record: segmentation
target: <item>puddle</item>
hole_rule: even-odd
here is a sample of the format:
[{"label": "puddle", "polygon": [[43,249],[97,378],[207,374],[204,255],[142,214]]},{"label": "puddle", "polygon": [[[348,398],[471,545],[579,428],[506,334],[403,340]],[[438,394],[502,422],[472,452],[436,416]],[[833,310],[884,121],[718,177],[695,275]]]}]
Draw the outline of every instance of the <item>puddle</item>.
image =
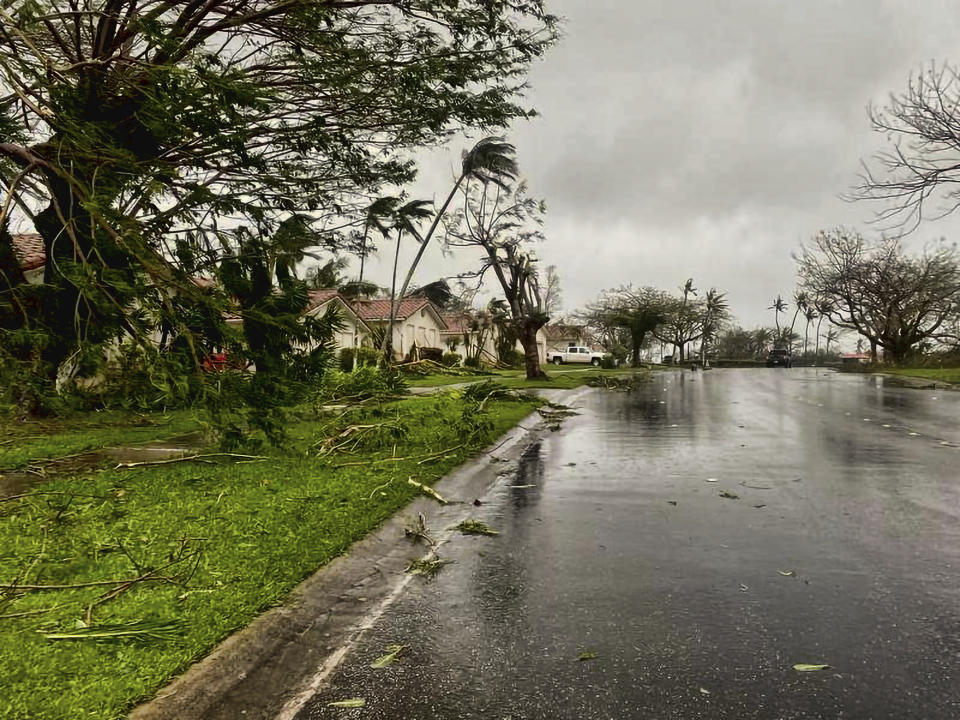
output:
[{"label": "puddle", "polygon": [[69,456],[42,461],[32,466],[30,471],[0,471],[0,499],[25,492],[45,481],[60,474],[75,473],[102,465],[106,460],[115,463],[143,462],[168,459],[191,454],[205,446],[203,432],[197,432],[158,441],[152,441],[143,445],[124,447],[110,447]]}]

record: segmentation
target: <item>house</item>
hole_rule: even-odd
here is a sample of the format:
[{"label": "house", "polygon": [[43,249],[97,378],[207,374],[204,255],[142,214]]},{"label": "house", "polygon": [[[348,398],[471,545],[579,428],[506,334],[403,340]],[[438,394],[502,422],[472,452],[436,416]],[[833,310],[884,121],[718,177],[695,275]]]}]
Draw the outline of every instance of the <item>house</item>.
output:
[{"label": "house", "polygon": [[466,312],[457,313],[441,313],[447,329],[441,332],[441,339],[448,350],[459,354],[464,358],[477,356],[484,363],[496,364],[498,360],[496,349],[497,328],[490,321],[484,329],[477,327],[486,320],[483,315]]},{"label": "house", "polygon": [[44,243],[41,235],[34,233],[12,234],[12,244],[14,253],[19,261],[25,282],[32,284],[38,284],[43,282],[44,270],[46,259]]},{"label": "house", "polygon": [[322,317],[333,308],[339,314],[341,327],[335,334],[333,339],[335,347],[339,349],[372,344],[372,334],[370,326],[362,320],[348,300],[343,297],[336,289],[315,289],[308,292],[309,301],[303,315],[318,317]]},{"label": "house", "polygon": [[871,360],[871,356],[869,354],[861,353],[845,353],[840,356],[842,367],[853,367],[861,365],[869,364]]},{"label": "house", "polygon": [[[443,332],[449,330],[439,310],[428,299],[420,297],[407,297],[398,302],[394,320],[392,343],[395,358],[402,359],[408,356],[413,348],[444,348]],[[387,329],[390,321],[391,301],[386,298],[355,300],[350,302],[351,307],[358,317],[372,330],[379,328]]]}]

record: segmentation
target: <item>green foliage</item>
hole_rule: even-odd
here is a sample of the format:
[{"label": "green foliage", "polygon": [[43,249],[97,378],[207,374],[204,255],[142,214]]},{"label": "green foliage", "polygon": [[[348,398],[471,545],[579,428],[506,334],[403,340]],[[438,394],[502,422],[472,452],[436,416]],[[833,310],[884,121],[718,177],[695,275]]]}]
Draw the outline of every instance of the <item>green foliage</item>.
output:
[{"label": "green foliage", "polygon": [[602,356],[601,363],[601,369],[613,369],[617,367],[617,360],[614,355],[610,353],[607,353]]},{"label": "green foliage", "polygon": [[453,352],[445,352],[442,357],[441,362],[444,366],[451,367],[455,367],[461,365],[463,358],[459,353]]},{"label": "green foliage", "polygon": [[361,346],[356,348],[347,347],[340,350],[339,355],[339,366],[342,371],[349,372],[354,369],[354,359],[355,357],[357,366],[370,365],[378,365],[381,357],[380,353],[376,348]]},{"label": "green foliage", "polygon": [[[407,398],[380,409],[380,418],[409,417],[409,432],[396,440],[396,456],[410,459],[380,464],[335,468],[336,463],[310,452],[317,435],[316,422],[291,423],[287,448],[269,450],[269,462],[208,464],[185,463],[74,475],[51,475],[36,491],[48,492],[0,504],[0,579],[6,582],[65,584],[137,577],[136,566],[159,569],[182,554],[197,565],[177,563],[160,572],[181,583],[138,582],[115,599],[94,606],[91,625],[144,629],[143,621],[160,624],[179,620],[178,642],[114,638],[114,643],[44,639],[44,635],[76,627],[88,604],[105,592],[102,586],[57,591],[25,592],[0,598],[0,614],[33,613],[0,620],[0,717],[107,720],[126,716],[131,705],[150,696],[230,634],[254,619],[263,609],[281,603],[299,582],[387,519],[420,492],[405,481],[411,477],[429,485],[525,416],[531,408],[523,403],[491,401],[488,406],[493,425],[489,433],[475,436],[467,446],[443,452],[466,441],[453,425],[462,408],[456,397]],[[392,444],[368,460],[393,457]]]},{"label": "green foliage", "polygon": [[320,390],[320,397],[324,400],[345,398],[362,399],[376,396],[381,397],[404,395],[408,386],[402,374],[394,370],[374,365],[359,365],[356,369],[348,372],[340,371],[330,371],[325,377]]},{"label": "green foliage", "polygon": [[463,360],[463,364],[465,367],[478,369],[482,366],[479,358],[474,356],[468,356]]},{"label": "green foliage", "polygon": [[507,367],[514,368],[522,367],[524,363],[524,355],[513,347],[503,348],[498,351],[498,356],[500,363]]}]

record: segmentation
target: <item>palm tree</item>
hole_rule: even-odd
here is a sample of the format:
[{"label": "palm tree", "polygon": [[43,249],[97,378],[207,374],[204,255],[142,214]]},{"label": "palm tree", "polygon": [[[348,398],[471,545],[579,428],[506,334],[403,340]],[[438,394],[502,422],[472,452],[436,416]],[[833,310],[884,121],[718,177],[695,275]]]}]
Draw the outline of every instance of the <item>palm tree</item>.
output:
[{"label": "palm tree", "polygon": [[701,365],[706,367],[706,354],[708,344],[714,339],[724,320],[727,316],[728,304],[725,298],[725,293],[718,292],[716,288],[712,288],[705,294],[705,309],[701,337]]},{"label": "palm tree", "polygon": [[808,343],[809,325],[820,316],[814,306],[808,305],[804,310],[804,314],[806,322],[805,328],[803,350],[804,355],[807,355]]},{"label": "palm tree", "polygon": [[402,198],[394,196],[385,196],[375,199],[364,211],[364,228],[360,253],[360,264],[358,284],[362,285],[364,276],[365,260],[367,253],[367,243],[369,231],[372,227],[381,233],[385,239],[389,236],[390,228],[383,221],[391,216]]},{"label": "palm tree", "polygon": [[830,343],[838,340],[840,336],[840,332],[836,329],[838,328],[831,327],[827,332],[824,337],[825,341],[825,351],[828,355],[830,351]]},{"label": "palm tree", "polygon": [[[790,325],[790,331],[793,333],[795,326],[796,319],[801,312],[805,312],[808,306],[808,297],[806,292],[798,290],[794,293],[793,299],[795,304],[795,312]],[[792,342],[789,348],[792,352]]]},{"label": "palm tree", "polygon": [[778,294],[773,304],[766,309],[773,309],[775,313],[775,323],[778,337],[780,333],[779,314],[786,311],[788,305],[783,301],[782,296]]},{"label": "palm tree", "polygon": [[475,179],[485,183],[490,182],[507,189],[509,181],[515,180],[519,172],[515,158],[515,147],[502,138],[488,137],[479,141],[468,151],[463,154],[460,174],[456,180],[450,192],[434,218],[426,234],[421,237],[415,228],[409,229],[421,245],[409,268],[399,293],[401,298],[405,295],[418,265],[422,258],[427,246],[438,227],[452,200],[464,182],[469,179]]},{"label": "palm tree", "polygon": [[[689,295],[696,295],[697,291],[693,286],[693,279],[689,277],[681,288],[683,296],[677,317],[683,317],[683,312],[686,307]],[[685,338],[681,335],[679,330],[675,331],[673,363],[676,364],[679,355],[680,362],[683,360],[683,355],[685,342]]]},{"label": "palm tree", "polygon": [[771,331],[767,328],[760,327],[753,331],[752,335],[752,339],[754,355],[759,356],[763,354],[771,341],[772,335]]},{"label": "palm tree", "polygon": [[830,310],[830,306],[828,302],[819,299],[814,301],[814,306],[818,314],[818,320],[816,328],[815,358],[819,358],[819,348],[821,335],[820,331],[822,323]]},{"label": "palm tree", "polygon": [[[413,200],[398,208],[393,214],[393,226],[397,231],[396,246],[391,285],[390,310],[388,329],[383,340],[382,354],[387,352],[388,348],[392,343],[393,331],[397,309],[397,301],[396,286],[399,255],[402,236],[405,231],[419,238],[415,225],[416,221],[425,219],[431,216],[432,212],[429,207],[433,202],[426,200]],[[399,296],[403,298],[403,291]]]}]

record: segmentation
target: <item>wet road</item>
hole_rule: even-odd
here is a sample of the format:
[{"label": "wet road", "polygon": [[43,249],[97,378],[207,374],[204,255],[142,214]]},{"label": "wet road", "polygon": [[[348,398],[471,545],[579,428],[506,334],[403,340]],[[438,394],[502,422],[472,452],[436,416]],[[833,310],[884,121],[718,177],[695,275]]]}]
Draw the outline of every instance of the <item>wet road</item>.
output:
[{"label": "wet road", "polygon": [[[412,581],[345,659],[297,719],[354,717],[411,720],[481,718],[488,720],[663,718],[885,718],[934,720],[960,717],[960,393],[883,387],[882,379],[805,369],[664,373],[638,394],[590,392],[579,401],[580,414],[527,450],[518,468],[503,477],[474,515],[500,531],[499,537],[457,537],[440,549],[452,561],[433,581]],[[393,642],[408,646],[399,661],[379,671],[368,666]],[[367,701],[361,710],[328,707],[327,703],[359,696]],[[831,668],[807,674],[794,671],[795,663],[828,663]]]}]

